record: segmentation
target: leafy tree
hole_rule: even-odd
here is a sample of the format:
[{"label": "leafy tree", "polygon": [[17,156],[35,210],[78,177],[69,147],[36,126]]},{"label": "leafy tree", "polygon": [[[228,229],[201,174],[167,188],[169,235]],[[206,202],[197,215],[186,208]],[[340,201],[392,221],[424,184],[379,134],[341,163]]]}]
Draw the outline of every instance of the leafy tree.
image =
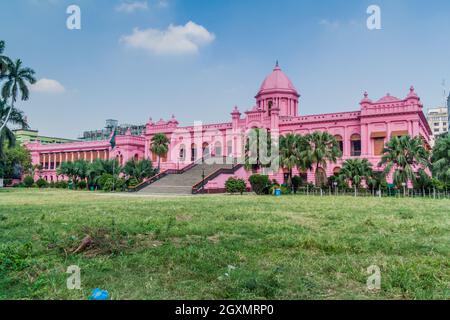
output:
[{"label": "leafy tree", "polygon": [[433,153],[431,161],[432,161],[432,166],[433,176],[441,181],[447,185],[450,185],[450,132],[438,138],[433,149]]},{"label": "leafy tree", "polygon": [[158,156],[158,172],[160,171],[161,163],[161,157],[166,155],[168,153],[169,149],[169,144],[170,142],[166,135],[162,133],[159,133],[154,136],[153,137],[151,141],[151,151]]},{"label": "leafy tree", "polygon": [[0,132],[6,126],[14,109],[14,105],[20,95],[22,101],[25,101],[29,99],[29,90],[28,85],[36,83],[36,79],[34,77],[35,72],[31,69],[26,67],[22,67],[22,61],[19,59],[14,62],[9,61],[7,65],[7,72],[1,75],[0,76],[0,82],[4,80],[5,82],[2,87],[1,94],[2,98],[6,101],[11,98],[10,107],[6,116],[6,117],[1,119],[2,123],[0,127]]},{"label": "leafy tree", "polygon": [[[29,127],[26,122],[25,117],[22,111],[9,107],[4,100],[0,99],[0,120],[6,118],[7,115],[10,114],[10,124],[16,125],[26,129]],[[5,148],[12,148],[15,146],[16,142],[15,136],[13,132],[6,126],[0,132],[0,162],[5,156]]]},{"label": "leafy tree", "polygon": [[4,178],[11,179],[20,179],[25,173],[29,173],[32,167],[31,162],[31,156],[29,150],[22,146],[18,145],[13,148],[7,149],[5,152],[4,159],[1,163],[3,167],[4,173]]},{"label": "leafy tree", "polygon": [[134,178],[135,179],[140,183],[145,179],[153,176],[156,174],[156,170],[153,168],[152,163],[150,160],[146,160],[136,161],[135,159],[131,159],[133,160],[128,161],[122,169],[122,172],[130,179]]},{"label": "leafy tree", "polygon": [[337,159],[342,156],[338,143],[334,136],[326,132],[315,132],[306,136],[307,140],[309,143],[310,147],[303,152],[302,156],[310,162],[315,167],[316,185],[320,185],[320,177],[318,173],[320,168],[326,169],[329,162],[336,163]]},{"label": "leafy tree", "polygon": [[403,136],[401,137],[392,137],[391,139],[386,145],[383,151],[383,155],[379,164],[380,167],[384,166],[384,174],[389,175],[393,170],[393,178],[394,182],[398,187],[405,183],[411,182],[414,183],[416,179],[416,175],[415,171],[418,169],[426,169],[431,165],[429,160],[430,156],[424,145],[423,140],[419,137],[412,138],[409,136]]},{"label": "leafy tree", "polygon": [[373,173],[372,168],[372,164],[366,159],[347,159],[343,164],[342,168],[339,173],[339,177],[341,180],[345,181],[348,186],[350,184],[355,187],[360,188],[363,180],[368,181]]}]

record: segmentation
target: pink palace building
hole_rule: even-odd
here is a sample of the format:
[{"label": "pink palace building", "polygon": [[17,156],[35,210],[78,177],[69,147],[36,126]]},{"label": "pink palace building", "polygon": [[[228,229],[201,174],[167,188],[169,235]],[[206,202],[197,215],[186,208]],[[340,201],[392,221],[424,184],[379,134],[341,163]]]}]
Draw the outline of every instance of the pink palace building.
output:
[{"label": "pink palace building", "polygon": [[[311,115],[300,115],[299,110],[299,101],[300,95],[293,84],[277,64],[272,73],[264,80],[256,97],[256,105],[242,115],[237,106],[231,111],[231,122],[212,124],[196,124],[186,127],[181,127],[173,115],[170,120],[154,122],[150,119],[146,126],[146,132],[141,136],[133,136],[130,131],[125,135],[116,137],[116,147],[112,150],[109,141],[78,142],[62,144],[44,145],[37,142],[28,144],[27,148],[31,151],[33,164],[41,164],[43,169],[40,175],[49,181],[56,181],[65,178],[57,176],[56,169],[63,162],[84,159],[88,161],[117,158],[123,164],[131,159],[150,159],[157,163],[157,157],[151,151],[151,140],[156,133],[164,133],[171,141],[168,154],[162,158],[161,170],[172,173],[183,172],[193,167],[202,157],[225,159],[227,163],[236,163],[236,159],[242,156],[245,136],[252,128],[265,128],[280,135],[295,133],[302,135],[316,131],[327,131],[337,138],[344,156],[336,163],[330,164],[325,168],[319,168],[321,174],[332,175],[339,170],[346,159],[357,157],[366,158],[376,167],[380,159],[384,144],[393,136],[421,136],[429,147],[431,131],[423,112],[423,105],[412,86],[404,99],[394,97],[389,94],[376,101],[371,100],[366,92],[356,111]],[[205,178],[206,190],[223,190],[226,179],[231,176],[246,178],[253,173],[247,171],[241,166],[234,165],[231,171],[218,171]],[[281,184],[286,177],[281,169],[277,172],[268,172],[271,179],[277,179]],[[311,171],[306,173],[308,181],[314,182],[316,172]]]}]

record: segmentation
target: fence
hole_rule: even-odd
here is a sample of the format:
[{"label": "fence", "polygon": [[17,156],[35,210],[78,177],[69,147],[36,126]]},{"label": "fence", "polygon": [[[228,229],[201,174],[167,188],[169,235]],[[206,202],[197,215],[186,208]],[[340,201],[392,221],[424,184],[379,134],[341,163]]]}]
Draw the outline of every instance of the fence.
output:
[{"label": "fence", "polygon": [[296,193],[297,195],[316,196],[320,197],[331,196],[342,196],[365,197],[377,197],[381,198],[383,197],[406,198],[418,198],[441,199],[450,199],[450,190],[446,189],[442,190],[434,188],[420,189],[377,189],[354,189],[332,188],[333,187],[325,188],[317,188],[303,187],[298,189]]}]

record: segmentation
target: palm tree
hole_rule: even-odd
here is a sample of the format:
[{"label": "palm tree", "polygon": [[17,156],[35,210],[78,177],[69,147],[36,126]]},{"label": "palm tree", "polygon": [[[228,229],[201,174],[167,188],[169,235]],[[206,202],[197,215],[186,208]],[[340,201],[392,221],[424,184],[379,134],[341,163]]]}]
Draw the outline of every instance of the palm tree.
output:
[{"label": "palm tree", "polygon": [[154,136],[153,137],[151,141],[151,151],[158,156],[158,172],[160,171],[161,157],[167,154],[169,150],[169,144],[170,142],[166,135],[162,133],[159,133]]},{"label": "palm tree", "polygon": [[145,178],[149,178],[153,176],[155,173],[155,171],[150,160],[146,160],[136,161],[134,158],[126,163],[122,170],[123,173],[131,179],[132,178],[136,179],[140,184]]},{"label": "palm tree", "polygon": [[57,174],[63,176],[67,176],[69,179],[70,180],[76,184],[76,171],[75,167],[74,162],[63,162],[57,170]]},{"label": "palm tree", "polygon": [[311,168],[312,164],[310,160],[307,156],[309,147],[310,146],[306,138],[302,136],[294,134],[288,134],[280,138],[280,164],[282,168],[288,170],[288,185],[292,188],[293,169],[296,168],[300,171],[301,170],[306,170]]},{"label": "palm tree", "polygon": [[22,68],[22,62],[19,58],[15,63],[11,61],[9,62],[7,67],[8,71],[6,74],[0,75],[0,81],[5,80],[4,84],[1,91],[2,98],[6,101],[10,98],[11,99],[10,108],[8,113],[5,119],[2,119],[2,124],[0,128],[0,131],[5,127],[9,120],[12,112],[14,109],[14,104],[17,100],[19,93],[21,96],[21,100],[25,101],[29,99],[29,91],[28,84],[32,84],[36,83],[36,79],[34,77],[35,72],[31,68]]},{"label": "palm tree", "polygon": [[414,183],[416,179],[416,175],[415,170],[420,169],[427,169],[430,165],[429,156],[429,151],[425,149],[423,141],[419,136],[412,138],[409,136],[404,136],[400,137],[392,137],[391,139],[386,145],[383,151],[383,155],[379,164],[380,167],[384,166],[384,174],[389,175],[394,169],[393,178],[394,182],[398,187],[404,183],[412,182]]},{"label": "palm tree", "polygon": [[433,149],[432,162],[432,167],[433,175],[438,179],[444,183],[448,185],[450,184],[450,132],[438,138]]},{"label": "palm tree", "polygon": [[264,129],[258,128],[253,128],[249,133],[247,139],[245,147],[245,166],[246,170],[251,170],[256,171],[263,167],[270,167],[271,163],[270,162],[272,143],[271,134]]},{"label": "palm tree", "polygon": [[0,75],[4,75],[7,71],[8,67],[8,64],[12,62],[11,61],[9,57],[3,55],[3,54],[5,47],[5,43],[2,39],[2,41],[0,41]]},{"label": "palm tree", "polygon": [[316,185],[319,185],[321,181],[320,182],[319,168],[326,169],[328,162],[336,163],[337,159],[342,156],[338,143],[334,136],[326,132],[315,132],[306,136],[310,146],[305,152],[303,156],[311,161],[312,165],[316,164],[315,165],[316,169],[315,171],[316,181]]},{"label": "palm tree", "polygon": [[[22,111],[15,109],[11,112],[10,111],[12,108],[8,106],[1,98],[0,101],[0,119],[3,119],[9,112],[10,114],[10,124],[21,126],[23,128],[28,128],[28,124],[26,122],[25,117]],[[4,159],[4,155],[5,147],[11,148],[15,146],[16,141],[14,133],[7,127],[5,127],[4,130],[0,131],[0,160]]]},{"label": "palm tree", "polygon": [[86,181],[86,179],[88,176],[90,163],[85,160],[78,160],[74,162],[74,173],[77,179],[78,179],[81,181]]},{"label": "palm tree", "polygon": [[367,159],[347,159],[343,164],[342,168],[339,173],[339,178],[346,182],[348,186],[350,182],[355,188],[359,188],[364,179],[368,184],[370,178],[373,174],[372,165]]}]

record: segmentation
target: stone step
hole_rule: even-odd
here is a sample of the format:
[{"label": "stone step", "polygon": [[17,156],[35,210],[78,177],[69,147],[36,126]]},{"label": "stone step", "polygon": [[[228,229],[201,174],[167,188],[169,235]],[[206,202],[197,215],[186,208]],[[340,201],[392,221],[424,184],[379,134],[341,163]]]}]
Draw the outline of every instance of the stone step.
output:
[{"label": "stone step", "polygon": [[144,194],[190,194],[192,191],[192,186],[202,181],[202,175],[204,171],[205,177],[210,175],[218,170],[222,168],[232,168],[234,165],[222,164],[200,164],[195,166],[189,170],[181,174],[170,174],[166,176],[160,180],[150,185],[139,192],[139,193]]}]

